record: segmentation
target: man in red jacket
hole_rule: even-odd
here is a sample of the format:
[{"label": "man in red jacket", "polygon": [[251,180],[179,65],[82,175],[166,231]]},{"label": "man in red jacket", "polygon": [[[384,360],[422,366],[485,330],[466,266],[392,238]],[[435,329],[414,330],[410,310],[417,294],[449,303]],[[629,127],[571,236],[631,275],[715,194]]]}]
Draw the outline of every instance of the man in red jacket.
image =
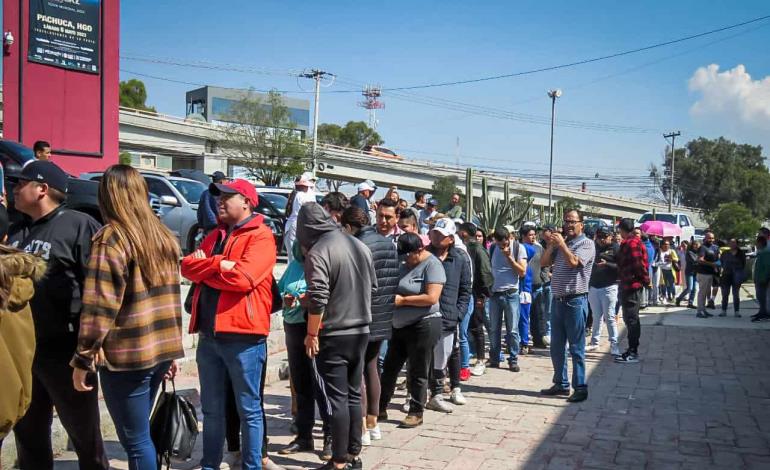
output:
[{"label": "man in red jacket", "polygon": [[225,431],[225,379],[228,374],[234,389],[238,411],[241,421],[243,468],[261,468],[265,429],[261,397],[267,353],[266,339],[270,329],[270,316],[272,308],[272,274],[276,259],[276,249],[273,234],[260,215],[253,212],[258,203],[257,191],[248,181],[238,179],[226,184],[211,184],[209,192],[218,199],[218,214],[220,225],[203,240],[200,249],[184,258],[182,262],[182,275],[197,284],[193,299],[190,333],[198,332],[200,336],[196,357],[201,385],[201,401],[204,418],[202,469],[218,469],[222,460]]}]

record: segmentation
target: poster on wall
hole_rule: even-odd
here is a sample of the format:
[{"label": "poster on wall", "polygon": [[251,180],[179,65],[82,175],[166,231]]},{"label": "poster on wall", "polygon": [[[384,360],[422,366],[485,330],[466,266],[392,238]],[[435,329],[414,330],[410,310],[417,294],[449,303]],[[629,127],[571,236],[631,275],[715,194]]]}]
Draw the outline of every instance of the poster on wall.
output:
[{"label": "poster on wall", "polygon": [[99,73],[99,37],[101,0],[29,0],[29,38],[28,59],[31,61],[78,71],[93,73]]}]

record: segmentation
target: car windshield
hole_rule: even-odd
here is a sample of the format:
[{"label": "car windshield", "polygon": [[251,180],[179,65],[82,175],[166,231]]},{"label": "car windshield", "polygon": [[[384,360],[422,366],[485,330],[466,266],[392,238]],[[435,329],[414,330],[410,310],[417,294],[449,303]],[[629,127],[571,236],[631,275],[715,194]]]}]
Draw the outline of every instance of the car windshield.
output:
[{"label": "car windshield", "polygon": [[288,199],[287,197],[281,194],[273,193],[259,193],[259,197],[263,198],[272,203],[275,208],[280,214],[285,216],[285,210]]},{"label": "car windshield", "polygon": [[170,179],[171,184],[180,192],[187,202],[194,204],[197,204],[200,200],[201,194],[207,187],[201,182],[190,180],[174,179]]},{"label": "car windshield", "polygon": [[642,223],[654,220],[666,222],[676,224],[677,220],[676,215],[672,214],[656,214],[654,219],[653,214],[649,213],[643,215],[639,220],[640,223]]},{"label": "car windshield", "polygon": [[700,236],[704,235],[704,229],[695,229],[695,234]]}]

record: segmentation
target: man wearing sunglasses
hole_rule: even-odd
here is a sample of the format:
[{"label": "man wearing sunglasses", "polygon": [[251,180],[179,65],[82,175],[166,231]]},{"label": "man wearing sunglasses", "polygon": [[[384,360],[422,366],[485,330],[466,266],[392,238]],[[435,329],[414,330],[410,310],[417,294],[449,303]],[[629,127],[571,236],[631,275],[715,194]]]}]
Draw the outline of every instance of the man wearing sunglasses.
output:
[{"label": "man wearing sunglasses", "polygon": [[552,276],[551,283],[553,299],[551,322],[551,340],[550,353],[554,369],[553,386],[542,390],[541,394],[548,396],[569,396],[569,381],[567,373],[566,348],[568,343],[573,365],[572,382],[574,393],[568,397],[568,402],[580,402],[586,400],[588,395],[585,373],[585,328],[588,310],[587,299],[590,278],[595,256],[595,243],[584,235],[582,215],[576,210],[567,210],[564,214],[562,234],[554,233],[541,259],[541,266],[552,266]]}]

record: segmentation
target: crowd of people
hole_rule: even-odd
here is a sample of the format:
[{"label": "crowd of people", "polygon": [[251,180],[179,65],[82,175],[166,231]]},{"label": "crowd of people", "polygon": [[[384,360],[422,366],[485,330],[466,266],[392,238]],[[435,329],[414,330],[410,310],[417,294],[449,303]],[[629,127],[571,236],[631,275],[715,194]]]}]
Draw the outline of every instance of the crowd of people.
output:
[{"label": "crowd of people", "polygon": [[[2,366],[12,371],[10,385],[15,393],[2,393],[0,439],[14,430],[20,469],[53,469],[50,429],[54,408],[68,434],[83,469],[109,469],[100,429],[97,392],[100,388],[132,470],[156,468],[156,452],[150,433],[150,414],[160,383],[175,376],[182,349],[182,306],[191,313],[190,332],[200,335],[196,353],[203,418],[201,468],[218,469],[226,450],[240,453],[242,469],[281,468],[266,455],[269,431],[263,404],[271,314],[282,309],[292,395],[293,439],[279,454],[314,451],[313,431],[318,409],[323,437],[320,469],[360,469],[362,448],[384,437],[379,425],[396,406],[406,413],[400,427],[421,427],[426,412],[447,413],[470,402],[462,393],[462,384],[506,363],[510,373],[525,373],[531,348],[549,348],[553,367],[552,383],[539,393],[578,402],[588,399],[585,354],[599,348],[601,324],[606,321],[611,355],[618,364],[639,362],[640,310],[651,305],[697,301],[696,316],[710,318],[717,287],[722,289],[722,317],[732,293],[735,316],[740,316],[740,286],[746,279],[746,256],[733,239],[722,250],[709,231],[703,241],[671,246],[671,240],[641,234],[631,218],[621,220],[616,230],[603,228],[586,234],[580,210],[565,210],[560,226],[502,226],[487,234],[464,217],[459,193],[439,213],[439,202],[419,190],[410,206],[393,186],[375,205],[376,184],[362,181],[352,199],[333,191],[317,202],[312,174],[298,176],[287,212],[285,247],[290,257],[281,279],[273,279],[277,250],[272,232],[256,209],[260,195],[251,183],[217,174],[201,201],[202,240],[198,249],[182,258],[175,238],[150,209],[146,181],[129,165],[109,167],[99,182],[98,197],[104,225],[87,215],[65,208],[68,176],[52,162],[41,159],[24,166],[14,188],[15,209],[26,217],[9,227],[7,212],[0,206],[0,333]],[[770,318],[767,306],[770,265],[767,228],[756,239],[758,249],[754,277],[760,309],[754,321]],[[621,352],[617,318],[620,313],[628,330],[627,348]],[[401,407],[391,402],[398,387],[406,388],[408,399]],[[186,300],[181,299],[180,274],[194,283]]]}]

